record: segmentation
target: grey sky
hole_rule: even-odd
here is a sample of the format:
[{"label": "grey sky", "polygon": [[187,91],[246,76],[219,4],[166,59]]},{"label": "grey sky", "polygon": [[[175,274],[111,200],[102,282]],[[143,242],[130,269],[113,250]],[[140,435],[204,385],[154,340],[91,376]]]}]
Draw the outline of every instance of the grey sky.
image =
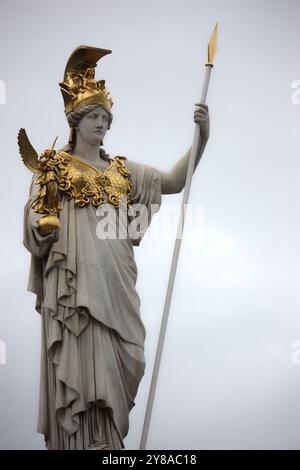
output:
[{"label": "grey sky", "polygon": [[[36,433],[39,368],[39,316],[34,310],[34,296],[26,291],[29,257],[22,245],[22,215],[31,177],[18,156],[16,136],[19,128],[24,126],[38,153],[47,148],[58,134],[58,147],[65,145],[68,133],[58,82],[62,80],[66,61],[73,49],[81,44],[112,49],[112,54],[102,59],[97,69],[97,79],[105,79],[114,101],[113,111],[114,119],[104,145],[110,155],[120,154],[164,170],[171,168],[191,145],[193,134],[193,108],[200,95],[208,39],[215,22],[219,21],[219,45],[208,96],[211,119],[211,138],[193,179],[190,201],[193,206],[201,205],[204,221],[198,232],[188,220],[182,248],[147,448],[192,449],[300,449],[300,366],[291,363],[292,344],[300,338],[299,260],[300,248],[299,122],[300,105],[292,104],[292,82],[300,79],[299,2],[295,0],[279,1],[178,1],[98,0],[50,2],[2,0],[0,7],[0,79],[6,84],[6,104],[0,104],[1,136],[1,301],[0,340],[5,341],[7,349],[7,366],[0,365],[0,449],[44,449],[42,436]],[[137,288],[141,298],[141,314],[147,331],[146,346],[147,368],[130,418],[131,428],[125,443],[128,448],[138,448],[170,266],[175,231],[170,221],[169,240],[146,238],[135,251],[139,272]],[[163,196],[163,206],[152,222],[148,236],[167,218],[168,207],[181,201],[180,195]]]}]

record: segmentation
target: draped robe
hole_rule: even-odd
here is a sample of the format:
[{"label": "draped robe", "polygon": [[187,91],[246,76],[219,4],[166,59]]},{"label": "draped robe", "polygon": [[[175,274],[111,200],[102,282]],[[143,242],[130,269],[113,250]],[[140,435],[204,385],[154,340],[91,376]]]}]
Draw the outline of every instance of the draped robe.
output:
[{"label": "draped robe", "polygon": [[[129,412],[135,404],[134,400],[145,369],[144,347],[145,329],[140,314],[140,299],[136,290],[137,268],[134,257],[133,245],[138,246],[143,236],[109,239],[100,238],[97,233],[98,214],[96,208],[91,204],[80,208],[62,194],[63,208],[59,215],[61,228],[43,237],[38,231],[38,219],[42,216],[29,208],[37,186],[32,182],[29,199],[24,210],[24,244],[31,254],[28,290],[36,294],[36,310],[41,314],[41,351],[39,405],[37,430],[44,435],[46,447],[50,449],[121,449],[129,427]],[[126,160],[125,165],[131,173],[132,189],[132,204],[143,204],[148,211],[148,223],[161,204],[161,182],[157,171],[150,166]],[[110,204],[114,212],[119,210]]]}]

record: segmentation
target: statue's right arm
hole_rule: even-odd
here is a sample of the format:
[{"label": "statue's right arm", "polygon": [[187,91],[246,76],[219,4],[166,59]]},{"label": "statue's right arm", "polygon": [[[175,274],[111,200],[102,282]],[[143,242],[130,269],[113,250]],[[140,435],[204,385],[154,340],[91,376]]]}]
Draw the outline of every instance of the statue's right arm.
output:
[{"label": "statue's right arm", "polygon": [[31,254],[39,258],[41,258],[47,255],[51,247],[52,243],[58,239],[58,230],[55,230],[51,233],[47,235],[42,235],[39,229],[39,220],[43,215],[35,212],[31,207],[32,200],[36,193],[38,187],[35,183],[36,176],[33,176],[32,182],[31,184],[29,198],[25,206],[24,211],[23,239],[23,244]]},{"label": "statue's right arm", "polygon": [[[185,185],[186,181],[190,157],[192,146],[185,153],[168,172],[161,171],[157,169],[161,182],[161,190],[162,194],[167,194],[178,193],[182,191]],[[196,158],[193,172],[195,171],[204,152],[209,136],[209,127],[210,129],[208,106],[202,103],[198,103],[199,108],[194,111],[194,122],[200,126],[200,135],[196,152]]]}]

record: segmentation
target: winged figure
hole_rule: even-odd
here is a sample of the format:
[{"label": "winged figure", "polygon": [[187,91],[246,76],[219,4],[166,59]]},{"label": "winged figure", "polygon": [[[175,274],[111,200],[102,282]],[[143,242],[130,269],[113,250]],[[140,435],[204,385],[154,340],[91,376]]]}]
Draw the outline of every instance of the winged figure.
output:
[{"label": "winged figure", "polygon": [[21,128],[18,134],[18,144],[21,157],[24,164],[30,171],[37,175],[36,184],[40,185],[38,193],[33,199],[31,207],[38,213],[55,216],[62,209],[60,201],[58,186],[59,174],[60,170],[59,166],[59,162],[56,157],[56,150],[55,152],[54,147],[57,137],[53,143],[52,148],[47,150],[39,157],[36,151],[29,140],[25,129]]}]

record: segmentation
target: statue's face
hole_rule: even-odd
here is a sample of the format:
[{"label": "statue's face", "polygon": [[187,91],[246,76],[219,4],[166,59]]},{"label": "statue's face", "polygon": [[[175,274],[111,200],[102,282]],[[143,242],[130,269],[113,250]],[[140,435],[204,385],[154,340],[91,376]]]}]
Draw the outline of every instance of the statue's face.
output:
[{"label": "statue's face", "polygon": [[106,110],[99,106],[99,107],[85,115],[80,121],[77,128],[77,135],[79,134],[82,140],[92,145],[100,144],[104,138],[109,125],[109,116]]}]

